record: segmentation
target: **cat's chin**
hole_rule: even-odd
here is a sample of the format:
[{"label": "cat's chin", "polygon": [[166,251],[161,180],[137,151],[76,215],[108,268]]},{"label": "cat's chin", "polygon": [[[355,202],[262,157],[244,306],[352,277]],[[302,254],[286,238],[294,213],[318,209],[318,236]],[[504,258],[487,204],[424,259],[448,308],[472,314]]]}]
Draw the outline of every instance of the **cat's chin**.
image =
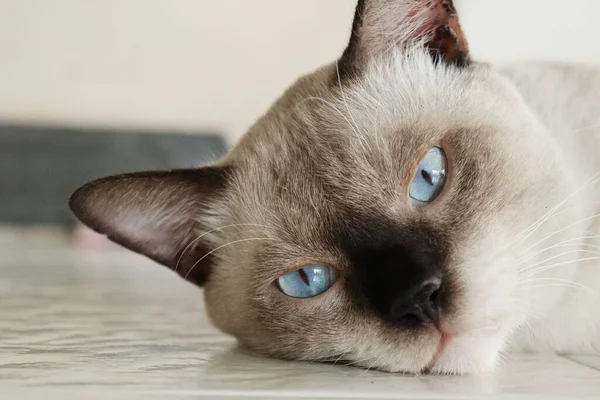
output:
[{"label": "cat's chin", "polygon": [[504,339],[499,336],[497,337],[472,334],[463,334],[450,337],[444,338],[436,355],[427,369],[426,372],[433,374],[450,374],[454,375],[475,374],[484,374],[492,372],[497,368],[500,354],[504,345]]}]

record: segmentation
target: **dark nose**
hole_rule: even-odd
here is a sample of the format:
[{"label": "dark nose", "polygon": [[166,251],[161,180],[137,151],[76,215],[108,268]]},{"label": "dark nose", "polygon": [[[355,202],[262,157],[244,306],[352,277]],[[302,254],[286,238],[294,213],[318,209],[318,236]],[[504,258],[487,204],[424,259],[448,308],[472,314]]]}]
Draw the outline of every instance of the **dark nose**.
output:
[{"label": "dark nose", "polygon": [[420,280],[409,287],[402,295],[398,297],[390,303],[390,317],[396,322],[409,325],[414,325],[424,323],[436,323],[439,317],[440,301],[440,295],[442,284],[442,279],[438,276],[430,276],[423,280]]},{"label": "dark nose", "polygon": [[431,325],[438,323],[445,309],[449,307],[453,290],[445,268],[446,255],[444,242],[440,242],[435,233],[425,230],[415,230],[401,229],[389,232],[377,225],[376,229],[384,231],[385,237],[378,237],[378,232],[371,228],[369,238],[361,240],[353,238],[354,242],[350,243],[347,250],[355,273],[351,278],[349,288],[362,292],[365,302],[385,321],[394,325],[407,326]]}]

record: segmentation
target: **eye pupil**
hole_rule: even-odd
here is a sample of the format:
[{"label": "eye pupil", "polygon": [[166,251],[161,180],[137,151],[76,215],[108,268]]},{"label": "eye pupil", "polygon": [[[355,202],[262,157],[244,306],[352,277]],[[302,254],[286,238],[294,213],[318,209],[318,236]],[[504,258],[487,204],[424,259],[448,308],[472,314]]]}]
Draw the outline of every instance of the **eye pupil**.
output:
[{"label": "eye pupil", "polygon": [[423,170],[421,170],[421,174],[423,178],[428,184],[433,185],[433,180],[431,176],[427,171]]},{"label": "eye pupil", "polygon": [[310,284],[308,275],[304,269],[300,269],[298,272],[300,277],[305,284],[308,285]]}]

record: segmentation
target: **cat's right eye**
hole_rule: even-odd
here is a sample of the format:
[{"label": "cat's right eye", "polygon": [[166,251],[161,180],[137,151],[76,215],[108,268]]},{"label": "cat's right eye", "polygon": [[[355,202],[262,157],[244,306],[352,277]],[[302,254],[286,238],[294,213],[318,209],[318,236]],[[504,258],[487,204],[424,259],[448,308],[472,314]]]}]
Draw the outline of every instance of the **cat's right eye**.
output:
[{"label": "cat's right eye", "polygon": [[296,298],[308,298],[316,296],[325,292],[335,283],[338,274],[335,268],[325,265],[309,265],[289,273],[283,275],[277,279],[277,286],[281,292],[288,296]]}]

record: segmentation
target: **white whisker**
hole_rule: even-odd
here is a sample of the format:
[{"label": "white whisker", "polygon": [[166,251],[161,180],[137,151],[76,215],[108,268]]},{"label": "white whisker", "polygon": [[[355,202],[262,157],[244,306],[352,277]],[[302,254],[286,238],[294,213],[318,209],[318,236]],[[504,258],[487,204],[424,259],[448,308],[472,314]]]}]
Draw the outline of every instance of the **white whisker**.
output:
[{"label": "white whisker", "polygon": [[338,84],[342,98],[349,116],[352,121],[354,125],[355,131],[357,134],[359,129],[357,124],[353,117],[352,113],[350,111],[345,94],[343,89],[339,68],[339,61],[336,60],[336,70],[338,82]]},{"label": "white whisker", "polygon": [[201,234],[189,243],[184,249],[179,257],[177,262],[174,268],[174,271],[177,272],[180,263],[185,253],[196,243],[205,236],[220,230],[232,227],[247,226],[258,226],[268,228],[268,225],[258,224],[231,224],[229,225],[221,226],[208,231]]},{"label": "white whisker", "polygon": [[545,264],[546,262],[551,261],[569,254],[577,254],[582,253],[589,254],[597,256],[600,256],[600,252],[589,250],[579,249],[575,249],[577,250],[572,250],[561,253],[538,262],[519,270],[519,272],[527,272],[535,268]]},{"label": "white whisker", "polygon": [[[535,222],[521,234],[517,235],[517,237],[513,243],[522,243],[541,227],[544,223],[548,221],[550,217],[556,213],[562,206],[572,199],[589,186],[599,181],[600,179],[600,170],[585,182],[576,190],[559,203],[548,212]],[[520,238],[523,233],[525,233],[525,237]]]},{"label": "white whisker", "polygon": [[553,214],[563,205],[576,195],[579,191],[585,189],[587,185],[592,183],[600,177],[600,171],[591,177],[585,182],[584,182],[580,188],[570,195],[565,198],[552,208],[545,214],[533,223],[519,235],[517,235],[517,240],[523,234],[528,233],[531,229],[535,230],[537,224],[544,223],[547,218]]},{"label": "white whisker", "polygon": [[564,227],[557,231],[552,232],[540,240],[531,245],[519,253],[522,254],[530,250],[536,246],[553,237],[569,229],[574,226],[594,219],[600,217],[600,213],[592,216],[581,219]]},{"label": "white whisker", "polygon": [[581,284],[577,282],[567,280],[555,278],[537,278],[521,281],[519,283],[524,283],[541,281],[545,281],[558,282],[555,284],[550,284],[531,286],[527,287],[531,289],[533,288],[556,287],[561,287],[582,289],[588,293],[598,297],[600,297],[600,293],[585,285]]},{"label": "white whisker", "polygon": [[600,246],[593,245],[585,243],[571,243],[574,242],[589,239],[600,239],[600,236],[594,235],[589,235],[570,239],[562,241],[547,247],[541,249],[531,253],[517,260],[516,263],[517,266],[528,260],[529,260],[539,255],[559,247],[585,247],[593,249],[600,250]]},{"label": "white whisker", "polygon": [[197,261],[192,266],[188,271],[184,278],[185,279],[187,279],[189,275],[196,266],[203,260],[208,256],[217,251],[227,246],[238,243],[242,242],[258,240],[275,240],[277,239],[269,238],[248,238],[244,239],[241,239],[226,243],[226,244],[219,246],[212,250],[207,253],[203,256]]},{"label": "white whisker", "polygon": [[567,261],[548,265],[540,267],[536,269],[532,270],[527,273],[522,276],[524,277],[533,276],[542,272],[555,268],[562,266],[576,263],[580,262],[596,260],[600,260],[600,257],[590,257],[588,258],[584,258]]}]

